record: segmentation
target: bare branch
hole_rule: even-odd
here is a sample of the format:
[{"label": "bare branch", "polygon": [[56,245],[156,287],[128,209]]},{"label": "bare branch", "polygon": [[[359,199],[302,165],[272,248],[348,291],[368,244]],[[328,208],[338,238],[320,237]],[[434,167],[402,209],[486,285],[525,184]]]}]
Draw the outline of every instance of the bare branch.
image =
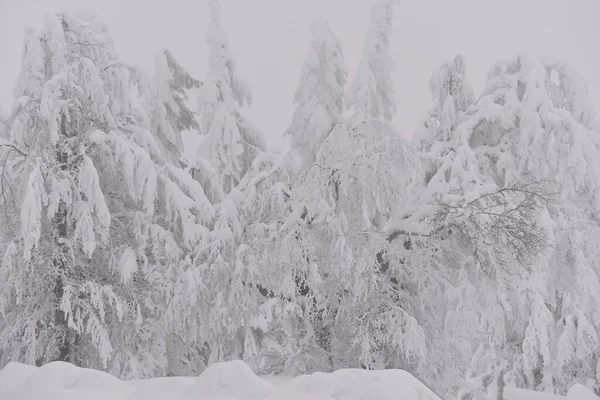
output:
[{"label": "bare branch", "polygon": [[16,151],[17,152],[21,155],[26,157],[29,155],[17,147],[13,144],[7,142],[0,138],[0,147],[5,146],[3,147],[8,147],[12,150]]},{"label": "bare branch", "polygon": [[102,68],[100,70],[101,73],[105,71],[110,68],[118,67],[121,68],[125,68],[131,71],[135,72],[136,70],[137,69],[133,66],[126,64],[122,62],[117,62],[109,64]]},{"label": "bare branch", "polygon": [[102,47],[109,46],[113,44],[113,40],[109,40],[105,42],[99,42],[95,43],[89,42],[72,42],[69,44],[74,45],[78,45],[92,47]]},{"label": "bare branch", "polygon": [[462,244],[472,252],[475,261],[486,273],[493,274],[493,264],[507,271],[508,266],[512,261],[529,270],[532,262],[550,247],[549,239],[545,230],[537,225],[534,217],[543,209],[552,203],[557,192],[553,190],[554,183],[547,180],[542,180],[525,184],[515,184],[483,195],[472,201],[462,201],[452,204],[439,200],[435,202],[436,210],[429,220],[434,234],[444,233],[457,235]]}]

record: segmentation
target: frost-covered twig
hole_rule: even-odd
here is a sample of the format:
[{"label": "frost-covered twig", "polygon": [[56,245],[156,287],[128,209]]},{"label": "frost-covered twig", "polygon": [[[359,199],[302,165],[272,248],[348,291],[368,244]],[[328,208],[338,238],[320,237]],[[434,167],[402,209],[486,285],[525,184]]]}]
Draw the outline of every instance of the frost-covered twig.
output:
[{"label": "frost-covered twig", "polygon": [[537,225],[534,216],[551,204],[556,192],[550,189],[554,183],[545,179],[525,184],[514,184],[483,195],[469,202],[463,201],[452,204],[439,200],[435,202],[436,210],[429,220],[435,234],[457,232],[466,247],[470,249],[477,264],[488,273],[492,272],[491,263],[505,269],[512,260],[522,267],[529,268],[534,259],[544,253],[551,246],[546,231]]},{"label": "frost-covered twig", "polygon": [[0,147],[7,147],[17,152],[21,155],[25,157],[26,157],[29,155],[23,151],[13,144],[6,141],[0,138]]}]

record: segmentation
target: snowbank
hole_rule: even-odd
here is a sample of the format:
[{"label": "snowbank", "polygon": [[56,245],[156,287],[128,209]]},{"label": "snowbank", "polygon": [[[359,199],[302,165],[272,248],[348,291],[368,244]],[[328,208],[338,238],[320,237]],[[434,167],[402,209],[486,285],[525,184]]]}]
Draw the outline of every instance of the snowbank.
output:
[{"label": "snowbank", "polygon": [[125,400],[171,400],[175,398],[174,394],[182,393],[192,385],[196,379],[192,377],[167,377],[163,378],[157,378],[140,380],[128,381],[130,385],[134,386],[130,395],[125,397]]},{"label": "snowbank", "polygon": [[178,397],[178,400],[196,400],[221,397],[243,400],[261,400],[268,397],[277,389],[274,385],[256,376],[248,366],[243,361],[233,361],[231,362],[214,364],[208,367],[195,381],[191,386]]},{"label": "snowbank", "polygon": [[566,398],[562,396],[554,395],[546,393],[538,392],[527,390],[509,387],[504,387],[504,399],[507,400],[566,400]]},{"label": "snowbank", "polygon": [[580,384],[576,384],[568,391],[566,399],[569,400],[598,400],[599,398],[587,388]]},{"label": "snowbank", "polygon": [[600,398],[583,385],[575,384],[569,391],[566,397],[550,394],[508,387],[504,389],[504,400],[599,400]]},{"label": "snowbank", "polygon": [[356,400],[363,399],[392,400],[441,400],[408,372],[397,370],[379,371],[341,370],[331,374],[319,373],[295,378],[277,377],[259,377],[241,360],[211,365],[197,378],[178,377],[128,381],[122,381],[106,373],[76,367],[70,364],[58,362],[48,364],[40,368],[11,362],[0,373],[0,399],[5,400],[88,400],[217,400]]},{"label": "snowbank", "polygon": [[37,368],[34,366],[23,364],[10,362],[0,371],[0,398],[2,398],[1,394],[5,394],[13,390],[20,385],[26,380],[28,376],[37,371]]},{"label": "snowbank", "polygon": [[[55,362],[39,368],[11,362],[0,371],[0,399],[5,400],[206,400],[360,400],[366,399],[379,400],[441,400],[437,396],[408,372],[400,370],[370,371],[360,370],[340,370],[333,373],[319,373],[293,378],[269,376],[264,378],[255,375],[247,365],[239,360],[211,365],[197,378],[175,377],[128,381],[122,381],[106,373],[77,367],[67,363]],[[505,388],[505,400],[599,400],[596,396],[582,385],[575,385],[565,397],[511,388]]]},{"label": "snowbank", "polygon": [[311,375],[297,377],[285,385],[268,400],[295,398],[345,400],[372,399],[383,400],[401,399],[406,400],[440,400],[435,394],[408,372],[400,370],[368,371],[362,370],[340,370],[330,374],[318,372]]},{"label": "snowbank", "polygon": [[89,400],[120,399],[132,391],[133,387],[129,384],[109,374],[95,370],[80,368],[68,363],[60,362],[53,362],[33,370],[22,365],[12,366],[8,371],[9,376],[4,377],[7,367],[0,372],[0,383],[4,383],[12,378],[21,381],[5,392],[4,387],[0,387],[0,392],[2,400],[51,400],[55,399],[66,400],[79,400],[84,399]]}]

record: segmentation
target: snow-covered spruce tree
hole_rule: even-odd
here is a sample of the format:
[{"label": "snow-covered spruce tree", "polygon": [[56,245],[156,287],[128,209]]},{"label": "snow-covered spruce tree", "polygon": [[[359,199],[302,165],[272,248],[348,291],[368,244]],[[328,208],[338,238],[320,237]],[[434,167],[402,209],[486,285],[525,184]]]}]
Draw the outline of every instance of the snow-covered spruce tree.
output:
[{"label": "snow-covered spruce tree", "polygon": [[399,0],[376,0],[371,9],[371,21],[365,36],[363,54],[354,79],[351,84],[347,94],[346,105],[352,112],[350,123],[354,125],[368,119],[376,119],[384,121],[391,121],[396,111],[396,104],[391,73],[394,68],[394,63],[389,53],[390,49],[390,42],[393,29],[393,9]]},{"label": "snow-covered spruce tree", "polygon": [[142,113],[130,85],[132,71],[118,59],[105,26],[89,13],[80,12],[75,15],[47,14],[41,31],[28,30],[25,40],[21,74],[15,89],[17,99],[13,115],[8,125],[11,153],[9,169],[3,173],[10,179],[20,209],[18,228],[4,254],[0,271],[0,310],[3,316],[0,328],[1,363],[16,361],[39,364],[55,360],[70,361],[83,366],[104,369],[123,377],[153,376],[170,372],[183,373],[179,365],[168,359],[168,354],[182,351],[175,317],[180,310],[168,306],[177,278],[187,272],[190,262],[184,257],[208,230],[199,223],[210,224],[213,211],[199,184],[183,171],[167,164],[148,126],[134,124]]},{"label": "snow-covered spruce tree", "polygon": [[[429,343],[453,343],[439,358],[440,367],[453,365],[466,373],[464,384],[457,383],[452,370],[437,375],[452,377],[447,388],[465,398],[484,398],[497,395],[504,384],[562,393],[576,381],[594,387],[597,364],[597,310],[589,305],[589,298],[598,298],[598,275],[593,262],[597,257],[598,226],[595,219],[598,182],[595,165],[599,148],[588,97],[580,77],[562,61],[519,55],[493,66],[481,98],[456,120],[455,128],[449,138],[440,132],[427,155],[435,157],[420,203],[434,203],[434,211],[421,206],[422,215],[430,214],[429,223],[440,265],[455,266],[456,271],[446,276],[445,303],[453,308],[440,309],[445,321],[443,331],[427,330]],[[416,318],[427,327],[438,323],[427,323],[428,313],[418,313]],[[472,359],[461,359],[460,354],[472,354]],[[463,338],[458,342],[447,337]]]},{"label": "snow-covered spruce tree", "polygon": [[389,217],[401,209],[413,182],[412,173],[418,164],[409,145],[387,124],[372,120],[359,125],[350,134],[340,125],[325,139],[317,156],[317,162],[298,177],[291,193],[291,212],[260,254],[258,264],[268,272],[260,283],[267,299],[261,307],[272,345],[264,354],[263,372],[304,373],[315,370],[330,370],[343,367],[417,367],[426,358],[422,333],[415,320],[404,309],[406,297],[390,269],[380,264],[386,264],[380,253],[386,242],[380,231]]},{"label": "snow-covered spruce tree", "polygon": [[353,93],[355,117],[351,130],[339,124],[322,142],[315,155],[316,162],[297,177],[297,183],[292,191],[292,211],[277,234],[282,242],[273,242],[263,253],[262,265],[273,272],[263,284],[273,297],[270,302],[278,312],[270,317],[278,346],[273,351],[273,358],[285,359],[277,371],[291,373],[350,366],[371,368],[399,366],[417,369],[425,358],[424,336],[415,320],[406,310],[406,293],[387,263],[386,239],[382,232],[390,217],[403,213],[420,167],[410,147],[388,123],[393,113],[391,92],[387,91],[391,84],[388,50],[392,2],[378,2],[373,9],[373,23],[367,35],[364,56]]},{"label": "snow-covered spruce tree", "polygon": [[6,117],[4,113],[4,109],[0,106],[0,138],[5,138],[6,136],[6,123],[5,119]]},{"label": "snow-covered spruce tree", "polygon": [[471,104],[475,101],[473,88],[466,79],[466,64],[463,56],[459,54],[450,62],[444,62],[433,72],[429,86],[434,104],[426,114],[422,123],[413,136],[413,143],[418,150],[424,153],[429,152],[434,142],[442,140],[449,140],[458,122],[462,119],[462,115]]},{"label": "snow-covered spruce tree", "polygon": [[156,56],[154,82],[157,89],[158,101],[157,108],[164,107],[164,109],[153,110],[153,132],[162,148],[168,162],[178,166],[182,165],[182,159],[183,147],[181,133],[186,130],[192,130],[199,133],[200,127],[190,104],[190,97],[196,98],[197,93],[201,86],[201,82],[195,79],[178,63],[170,52],[165,49]]},{"label": "snow-covered spruce tree", "polygon": [[[421,169],[419,160],[415,159],[411,148],[389,123],[395,112],[391,74],[393,63],[389,54],[393,9],[396,1],[379,0],[371,8],[371,23],[366,34],[363,55],[355,79],[348,92],[347,103],[353,114],[349,128],[337,127],[324,141],[317,156],[317,161],[304,180],[317,187],[308,189],[299,188],[295,200],[318,195],[307,204],[305,213],[317,221],[339,221],[329,227],[322,227],[330,239],[316,238],[314,250],[309,247],[305,249],[307,264],[313,263],[322,270],[322,283],[315,287],[324,300],[322,322],[328,342],[325,350],[336,355],[331,360],[333,366],[361,365],[369,368],[399,366],[418,369],[425,356],[425,347],[421,330],[405,307],[407,298],[399,278],[400,271],[389,268],[386,237],[383,233],[390,218],[404,214]],[[307,238],[313,235],[314,223],[305,224]],[[377,295],[371,291],[376,287],[381,288]],[[330,248],[322,243],[337,243]]]},{"label": "snow-covered spruce tree", "polygon": [[[267,246],[279,240],[278,231],[290,211],[290,182],[283,157],[274,154],[261,153],[254,160],[250,168],[237,187],[230,192],[216,208],[217,212],[213,229],[206,242],[196,248],[194,262],[202,287],[194,307],[189,308],[193,313],[189,317],[191,329],[199,332],[203,342],[207,363],[233,359],[242,359],[260,370],[264,370],[266,364],[264,354],[269,351],[272,333],[270,319],[271,307],[267,304],[274,295],[265,288],[266,282],[270,282],[271,268],[261,262]],[[185,296],[176,301],[187,301]]]},{"label": "snow-covered spruce tree", "polygon": [[258,253],[257,262],[265,272],[260,283],[265,300],[260,308],[264,325],[262,329],[268,332],[266,347],[263,351],[263,360],[259,365],[262,371],[274,373],[305,373],[316,370],[332,370],[335,355],[331,351],[331,326],[325,325],[332,322],[333,315],[326,316],[326,303],[337,297],[332,291],[327,292],[325,278],[330,275],[329,284],[335,283],[334,272],[338,278],[340,273],[350,272],[337,267],[347,259],[346,249],[338,252],[331,248],[338,242],[343,249],[342,224],[324,198],[327,187],[322,185],[315,169],[311,169],[299,180],[292,193],[291,210],[285,217],[275,233],[262,242],[262,251]]},{"label": "snow-covered spruce tree", "polygon": [[472,128],[468,143],[485,160],[487,173],[499,182],[553,180],[560,185],[560,193],[556,196],[557,206],[548,208],[540,222],[546,229],[553,245],[550,252],[535,266],[532,278],[520,286],[523,324],[513,325],[522,329],[508,334],[521,341],[521,352],[507,369],[506,384],[516,384],[521,380],[527,387],[550,392],[565,393],[572,384],[581,383],[598,390],[598,334],[600,330],[598,310],[591,303],[600,297],[599,271],[597,267],[599,228],[597,217],[600,197],[598,163],[600,144],[594,122],[595,117],[585,84],[577,72],[562,60],[538,58],[520,54],[510,59],[497,63],[490,71],[487,84],[470,120]]},{"label": "snow-covered spruce tree", "polygon": [[314,162],[321,143],[326,138],[336,125],[343,122],[343,106],[344,88],[347,76],[347,71],[340,42],[331,30],[327,22],[322,19],[317,19],[311,23],[312,35],[310,48],[303,63],[300,81],[295,92],[294,101],[297,105],[290,128],[286,131],[286,135],[290,135],[293,152],[299,159],[299,171],[303,171]]},{"label": "snow-covered spruce tree", "polygon": [[[414,197],[405,199],[399,213],[388,215],[392,219],[381,227],[386,239],[377,256],[378,266],[392,277],[404,293],[402,309],[414,318],[425,334],[422,341],[439,351],[439,356],[422,365],[421,370],[415,372],[432,386],[449,396],[453,396],[464,382],[463,372],[467,369],[470,359],[463,358],[465,354],[474,354],[479,344],[491,338],[495,344],[504,342],[503,324],[506,301],[505,281],[512,282],[512,271],[522,269],[543,252],[548,244],[545,231],[536,224],[535,217],[551,199],[548,190],[542,185],[529,185],[513,182],[501,187],[479,167],[480,161],[461,134],[467,116],[462,111],[457,113],[449,131],[433,131],[433,142],[428,152],[419,154],[428,168],[422,171],[415,169],[411,174],[413,178],[424,183],[425,187],[414,186],[411,191]],[[527,232],[532,241],[520,239],[517,231]],[[490,377],[497,376],[495,369]],[[434,104],[433,116],[438,104]]]},{"label": "snow-covered spruce tree", "polygon": [[[339,264],[338,268],[352,271],[347,282],[340,278],[338,287],[339,305],[336,328],[346,340],[334,334],[334,348],[349,362],[372,368],[402,368],[417,371],[425,359],[426,351],[423,333],[417,322],[410,313],[410,298],[405,290],[403,271],[389,262],[387,233],[389,219],[400,218],[405,214],[418,187],[421,167],[412,148],[389,123],[373,120],[358,124],[348,132],[344,129],[336,129],[321,147],[318,164],[323,166],[322,180],[326,183],[329,195],[328,200],[337,215],[345,224],[344,243],[350,250],[350,267]],[[340,272],[342,279],[348,271]],[[353,346],[348,346],[348,338]]]},{"label": "snow-covered spruce tree", "polygon": [[420,161],[413,155],[414,151],[410,145],[391,124],[375,120],[371,120],[359,124],[349,130],[343,128],[335,129],[321,147],[315,168],[329,171],[327,183],[334,191],[336,208],[345,214],[352,229],[356,231],[363,230],[382,231],[391,217],[404,211],[414,194],[416,181],[421,172]]},{"label": "snow-covered spruce tree", "polygon": [[[247,84],[237,73],[235,60],[229,49],[227,34],[221,25],[221,7],[220,0],[210,0],[209,7],[211,22],[206,37],[210,50],[208,75],[201,88],[198,99],[199,115],[202,133],[208,135],[198,151],[198,157],[207,161],[218,173],[224,193],[230,192],[241,180],[256,156],[265,149],[264,139],[255,127],[243,117],[238,108],[250,104],[251,100],[250,90]],[[204,179],[203,175],[197,179]]]},{"label": "snow-covered spruce tree", "polygon": [[[0,254],[3,254],[14,236],[16,232],[15,228],[18,224],[19,211],[18,206],[18,197],[16,192],[14,183],[10,177],[11,170],[17,168],[22,161],[22,156],[26,154],[20,149],[11,143],[6,136],[8,132],[7,126],[10,119],[4,120],[4,115],[0,115]],[[2,358],[2,350],[0,350],[0,361]]]}]

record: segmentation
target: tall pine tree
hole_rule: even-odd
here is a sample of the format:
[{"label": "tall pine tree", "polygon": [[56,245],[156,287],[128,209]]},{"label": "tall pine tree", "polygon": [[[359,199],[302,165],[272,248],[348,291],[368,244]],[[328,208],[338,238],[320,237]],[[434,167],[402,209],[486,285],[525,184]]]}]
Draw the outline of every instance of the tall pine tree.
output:
[{"label": "tall pine tree", "polygon": [[[210,50],[208,75],[203,84],[198,98],[200,119],[203,133],[208,136],[199,149],[198,154],[199,158],[206,159],[218,174],[224,193],[229,193],[240,181],[249,168],[254,158],[261,152],[265,150],[264,138],[253,125],[242,116],[238,107],[251,104],[251,94],[248,85],[237,73],[235,60],[229,49],[227,34],[221,24],[221,5],[220,0],[210,0],[209,9],[211,21],[206,37]],[[205,179],[202,175],[199,179]]]},{"label": "tall pine tree", "polygon": [[166,357],[180,345],[177,315],[181,311],[168,305],[177,280],[191,266],[185,256],[206,234],[214,213],[199,184],[183,171],[168,164],[148,126],[137,124],[140,103],[131,87],[133,71],[119,60],[105,26],[89,13],[81,12],[76,15],[46,14],[41,32],[29,30],[25,39],[22,70],[15,92],[17,99],[13,116],[8,125],[10,150],[8,168],[3,175],[11,184],[16,201],[3,206],[14,206],[19,223],[3,256],[0,275],[4,283],[0,289],[0,350],[3,364],[9,360],[40,364],[54,360],[69,361],[82,366],[104,369],[124,377],[143,377],[182,371]]},{"label": "tall pine tree", "polygon": [[365,36],[362,56],[354,79],[349,88],[347,95],[347,106],[352,112],[351,125],[355,125],[363,120],[376,119],[384,121],[391,121],[396,111],[396,103],[391,74],[394,68],[394,63],[390,54],[390,44],[393,27],[393,14],[394,6],[399,2],[396,0],[376,0],[371,9],[371,21]]},{"label": "tall pine tree", "polygon": [[347,72],[340,43],[324,19],[316,19],[311,23],[312,33],[311,45],[302,67],[302,73],[294,98],[297,107],[294,113],[292,123],[286,134],[292,137],[291,144],[294,154],[299,157],[299,170],[304,170],[315,161],[317,153],[322,142],[334,128],[338,124],[343,122],[343,104],[344,88],[347,76]]},{"label": "tall pine tree", "polygon": [[186,166],[187,161],[183,161],[183,152],[182,131],[193,131],[199,134],[200,127],[195,114],[195,107],[191,106],[192,99],[189,98],[199,91],[201,87],[201,82],[192,77],[177,61],[171,53],[165,49],[156,56],[155,63],[155,74],[153,80],[157,90],[155,96],[158,98],[153,98],[151,103],[155,109],[151,110],[153,121],[152,126],[154,134],[157,138],[168,161],[176,166]]}]

